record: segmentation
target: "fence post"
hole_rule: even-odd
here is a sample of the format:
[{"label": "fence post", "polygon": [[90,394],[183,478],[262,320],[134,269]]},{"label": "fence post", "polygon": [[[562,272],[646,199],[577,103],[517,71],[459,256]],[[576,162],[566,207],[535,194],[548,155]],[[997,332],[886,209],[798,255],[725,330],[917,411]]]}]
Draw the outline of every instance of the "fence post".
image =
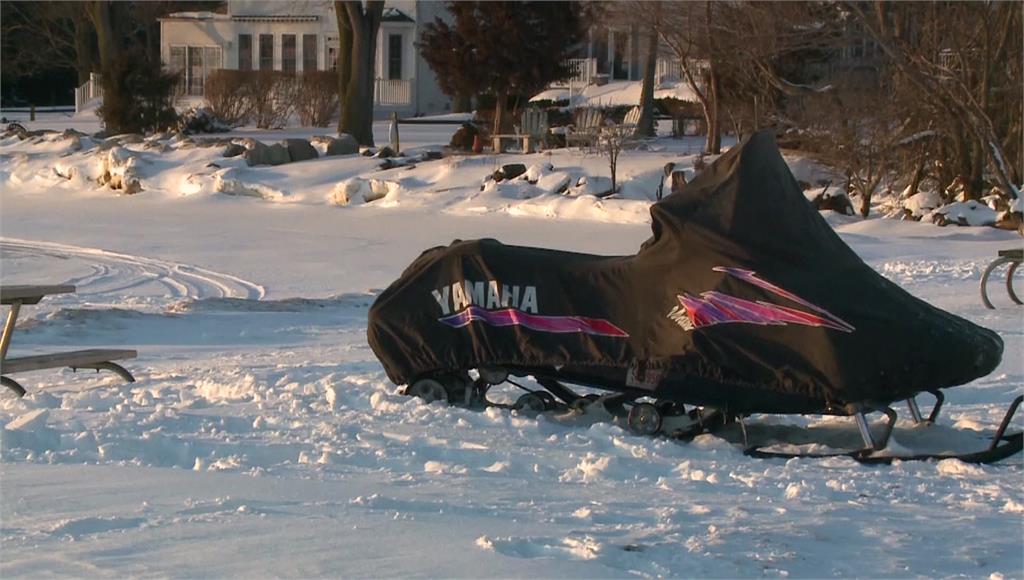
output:
[{"label": "fence post", "polygon": [[36,107],[33,103],[30,107],[30,121],[35,121],[36,119]]}]

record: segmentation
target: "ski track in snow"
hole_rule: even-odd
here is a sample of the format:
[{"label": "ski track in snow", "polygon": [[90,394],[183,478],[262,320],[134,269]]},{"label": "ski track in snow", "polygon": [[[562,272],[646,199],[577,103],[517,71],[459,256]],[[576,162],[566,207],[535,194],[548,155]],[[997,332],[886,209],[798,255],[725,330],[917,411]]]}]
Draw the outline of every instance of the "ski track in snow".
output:
[{"label": "ski track in snow", "polygon": [[234,298],[261,300],[267,292],[262,286],[234,276],[180,263],[104,250],[48,242],[6,238],[0,238],[0,251],[7,259],[20,256],[44,256],[57,259],[82,261],[93,271],[88,274],[66,280],[62,283],[76,286],[78,296],[89,299],[105,296],[117,296],[154,283],[162,286],[162,294],[171,299]]}]

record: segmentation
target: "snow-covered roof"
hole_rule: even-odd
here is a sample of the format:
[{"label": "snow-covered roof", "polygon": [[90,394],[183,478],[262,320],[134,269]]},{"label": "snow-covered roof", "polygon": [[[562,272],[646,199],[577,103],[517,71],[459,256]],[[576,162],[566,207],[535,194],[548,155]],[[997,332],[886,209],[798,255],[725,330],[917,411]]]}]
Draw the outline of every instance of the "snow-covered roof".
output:
[{"label": "snow-covered roof", "polygon": [[[642,88],[642,81],[615,81],[602,85],[589,85],[581,89],[572,91],[570,107],[605,107],[639,105]],[[673,98],[683,101],[698,102],[697,98],[691,87],[685,81],[663,83],[656,87],[654,99]],[[532,97],[531,102],[548,100],[555,101],[566,101],[570,99],[570,90],[563,88],[553,88],[544,91]]]},{"label": "snow-covered roof", "polygon": [[169,14],[164,17],[162,17],[158,20],[207,20],[218,19],[225,20],[229,18],[227,15],[206,11],[183,11]]},{"label": "snow-covered roof", "polygon": [[393,7],[388,7],[383,10],[382,17],[382,22],[404,22],[415,23],[414,19],[401,10]]}]

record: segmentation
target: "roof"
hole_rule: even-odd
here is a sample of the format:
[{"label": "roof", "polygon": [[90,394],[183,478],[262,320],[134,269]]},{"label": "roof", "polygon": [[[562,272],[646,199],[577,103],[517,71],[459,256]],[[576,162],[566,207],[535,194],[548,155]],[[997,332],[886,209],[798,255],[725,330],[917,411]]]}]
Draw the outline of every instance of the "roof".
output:
[{"label": "roof", "polygon": [[416,21],[402,11],[396,8],[389,8],[384,8],[382,15],[382,22],[404,22],[413,23]]},{"label": "roof", "polygon": [[246,22],[315,22],[320,20],[320,16],[307,14],[232,14],[232,15],[207,12],[186,11],[173,13],[157,19],[163,21],[192,21],[215,20],[226,20]]},{"label": "roof", "polygon": [[259,22],[315,22],[319,20],[319,16],[315,15],[232,15],[231,19],[236,21]]}]

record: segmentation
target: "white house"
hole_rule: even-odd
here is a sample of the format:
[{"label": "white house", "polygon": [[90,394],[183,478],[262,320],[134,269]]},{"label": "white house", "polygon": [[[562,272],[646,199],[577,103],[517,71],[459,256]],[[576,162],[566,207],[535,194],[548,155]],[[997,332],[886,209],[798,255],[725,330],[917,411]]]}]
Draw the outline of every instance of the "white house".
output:
[{"label": "white house", "polygon": [[[228,0],[226,13],[198,12],[179,12],[160,19],[161,58],[169,69],[181,71],[183,76],[178,105],[201,104],[206,80],[211,71],[219,68],[249,70],[267,69],[296,72],[307,70],[332,70],[335,66],[338,50],[338,34],[333,2],[325,0],[304,0],[288,2],[272,2],[253,0]],[[448,13],[442,3],[416,0],[387,0],[377,40],[375,76],[375,115],[385,117],[395,110],[402,116],[445,113],[451,111],[451,100],[440,91],[433,73],[414,46],[425,24]]]}]

